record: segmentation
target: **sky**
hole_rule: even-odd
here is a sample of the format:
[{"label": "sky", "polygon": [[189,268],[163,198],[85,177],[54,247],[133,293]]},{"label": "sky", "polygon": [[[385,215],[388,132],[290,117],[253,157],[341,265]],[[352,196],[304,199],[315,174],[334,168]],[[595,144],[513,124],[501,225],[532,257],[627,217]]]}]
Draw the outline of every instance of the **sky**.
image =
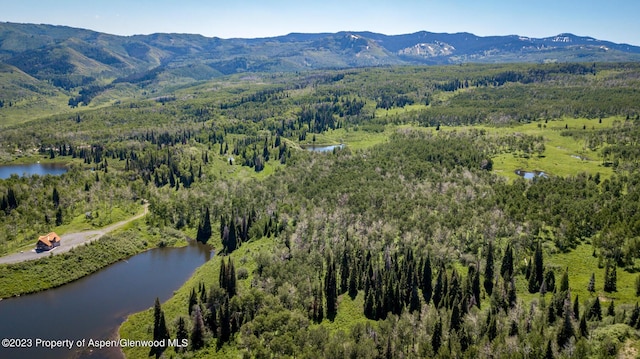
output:
[{"label": "sky", "polygon": [[24,0],[15,1],[1,0],[3,4],[0,21],[61,25],[83,28],[116,35],[150,34],[159,32],[200,34],[209,37],[232,38],[270,37],[296,32],[310,33],[348,31],[371,31],[389,35],[411,33],[423,30],[433,32],[470,32],[480,36],[495,35],[518,35],[532,37],[544,37],[567,33],[640,46],[640,0],[541,0],[535,1],[513,0],[509,1],[485,0],[397,0],[393,1],[329,0],[319,1],[291,0],[244,0],[226,1],[204,0]]}]

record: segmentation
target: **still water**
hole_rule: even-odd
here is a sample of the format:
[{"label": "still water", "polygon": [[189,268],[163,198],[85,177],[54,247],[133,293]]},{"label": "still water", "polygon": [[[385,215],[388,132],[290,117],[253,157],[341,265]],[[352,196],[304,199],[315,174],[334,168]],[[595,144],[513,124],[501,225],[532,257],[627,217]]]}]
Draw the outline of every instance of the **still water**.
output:
[{"label": "still water", "polygon": [[13,165],[8,165],[0,166],[0,179],[5,179],[9,178],[13,174],[20,176],[25,176],[38,175],[43,176],[48,174],[56,176],[66,173],[67,169],[65,165],[61,164],[43,164],[37,163],[35,164]]},{"label": "still water", "polygon": [[314,145],[310,146],[304,146],[305,149],[309,151],[316,152],[331,152],[335,149],[341,149],[345,147],[345,145],[344,144],[340,144],[338,145],[334,145],[318,146]]},{"label": "still water", "polygon": [[[128,315],[152,307],[157,296],[162,302],[168,299],[192,274],[195,269],[211,258],[212,254],[208,246],[193,244],[182,248],[157,248],[116,263],[96,273],[61,287],[34,294],[0,301],[0,338],[19,338],[32,339],[34,346],[36,339],[72,340],[93,339],[105,340],[115,336],[118,328]],[[0,347],[0,358],[88,358],[97,359],[122,357],[118,349],[89,350],[49,349],[38,348],[24,349],[9,349]],[[144,338],[125,338],[135,340],[139,340]]]},{"label": "still water", "polygon": [[545,172],[541,171],[530,171],[520,170],[520,169],[515,171],[516,174],[528,180],[534,179],[536,177],[541,177],[548,178],[548,176]]}]

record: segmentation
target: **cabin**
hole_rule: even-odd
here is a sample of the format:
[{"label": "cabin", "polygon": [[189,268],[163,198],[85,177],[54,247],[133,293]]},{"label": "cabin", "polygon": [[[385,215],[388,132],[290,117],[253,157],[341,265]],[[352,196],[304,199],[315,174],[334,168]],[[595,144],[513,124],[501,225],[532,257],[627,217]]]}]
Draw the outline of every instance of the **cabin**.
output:
[{"label": "cabin", "polygon": [[54,232],[51,232],[46,235],[40,236],[36,245],[36,251],[38,252],[51,250],[56,247],[60,245],[61,238]]}]

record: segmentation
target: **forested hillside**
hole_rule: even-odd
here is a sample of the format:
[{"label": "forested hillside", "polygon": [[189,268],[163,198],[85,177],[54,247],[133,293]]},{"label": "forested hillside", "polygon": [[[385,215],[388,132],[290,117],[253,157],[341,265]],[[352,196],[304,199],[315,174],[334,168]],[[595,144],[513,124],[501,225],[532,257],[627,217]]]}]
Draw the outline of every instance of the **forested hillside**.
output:
[{"label": "forested hillside", "polygon": [[[369,32],[346,32],[310,34],[295,33],[271,38],[243,39],[210,38],[193,34],[162,34],[119,36],[63,26],[12,23],[0,22],[0,78],[5,85],[6,69],[24,79],[22,85],[0,86],[0,104],[7,103],[12,110],[0,110],[0,127],[9,122],[27,121],[45,114],[69,112],[78,107],[95,107],[135,97],[156,98],[178,87],[235,74],[273,73],[353,68],[369,66],[393,66],[477,63],[526,63],[619,62],[640,60],[640,47],[570,34],[562,34],[546,38],[531,38],[524,36],[478,36],[468,33],[433,33],[425,31],[400,35],[387,35]],[[56,93],[56,97],[42,98],[42,93]]]},{"label": "forested hillside", "polygon": [[[313,72],[236,75],[175,89],[155,98],[122,100],[112,105],[34,120],[27,125],[7,126],[0,134],[2,159],[68,162],[70,171],[61,177],[14,177],[0,181],[0,243],[2,253],[14,252],[37,232],[53,226],[111,223],[107,213],[132,212],[142,198],[150,204],[143,230],[190,237],[215,247],[216,257],[203,265],[171,299],[130,317],[120,329],[120,338],[139,340],[173,338],[189,340],[187,348],[123,348],[127,357],[245,357],[376,358],[463,357],[473,358],[634,357],[640,348],[640,275],[640,187],[638,139],[640,111],[640,66],[635,63],[588,63],[366,68]],[[18,275],[23,266],[2,266],[6,276]],[[328,152],[309,151],[315,146],[344,144]]]}]

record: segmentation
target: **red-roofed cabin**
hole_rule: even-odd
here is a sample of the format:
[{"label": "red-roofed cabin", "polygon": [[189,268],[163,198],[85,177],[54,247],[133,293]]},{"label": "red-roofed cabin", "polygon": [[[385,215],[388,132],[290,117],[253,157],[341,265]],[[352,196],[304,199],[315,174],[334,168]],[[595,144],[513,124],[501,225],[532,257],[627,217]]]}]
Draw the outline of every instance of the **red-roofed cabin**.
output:
[{"label": "red-roofed cabin", "polygon": [[40,252],[41,251],[48,251],[60,245],[61,239],[56,233],[52,232],[44,236],[40,236],[36,245],[36,251]]}]

